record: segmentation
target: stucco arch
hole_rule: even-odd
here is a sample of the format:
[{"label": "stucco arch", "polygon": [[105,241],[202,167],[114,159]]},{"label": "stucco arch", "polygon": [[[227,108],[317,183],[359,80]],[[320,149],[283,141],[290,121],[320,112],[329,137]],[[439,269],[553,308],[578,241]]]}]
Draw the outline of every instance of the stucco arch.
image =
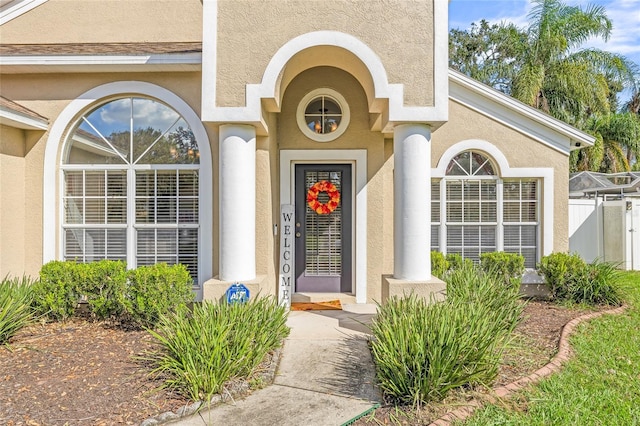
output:
[{"label": "stucco arch", "polygon": [[177,111],[190,126],[196,138],[200,152],[200,184],[199,188],[200,234],[200,271],[201,281],[212,276],[212,261],[210,255],[213,249],[211,240],[213,200],[212,177],[212,156],[208,137],[205,129],[198,116],[186,102],[171,91],[151,83],[136,81],[121,81],[100,85],[84,93],[69,103],[63,110],[52,125],[46,145],[44,157],[43,208],[43,263],[56,259],[60,250],[59,239],[59,219],[62,213],[58,204],[60,186],[58,173],[62,149],[65,144],[63,139],[69,128],[80,115],[99,103],[121,96],[138,95],[157,99]]},{"label": "stucco arch", "polygon": [[301,35],[289,41],[278,50],[265,69],[260,87],[261,97],[267,101],[267,107],[278,112],[283,93],[290,82],[299,74],[308,69],[320,66],[332,66],[350,73],[359,81],[366,94],[371,112],[379,112],[382,106],[379,101],[389,97],[389,85],[386,71],[379,57],[364,43],[355,37],[338,31],[316,31]]},{"label": "stucco arch", "polygon": [[[215,105],[217,80],[217,64],[215,58],[216,46],[207,40],[215,40],[214,28],[205,28],[203,51],[202,120],[206,122],[221,123],[242,123],[256,126],[258,134],[268,134],[268,129],[263,115],[263,111],[280,112],[280,104],[284,91],[293,78],[305,70],[320,66],[331,66],[339,68],[353,75],[362,86],[367,96],[370,112],[384,116],[384,123],[380,123],[380,130],[392,133],[393,125],[411,122],[428,123],[436,128],[448,119],[447,99],[448,95],[448,85],[446,81],[446,61],[444,67],[437,67],[436,78],[434,85],[437,93],[434,106],[405,106],[404,101],[404,84],[389,83],[386,70],[380,58],[370,47],[356,37],[339,31],[314,31],[297,36],[282,45],[267,64],[260,84],[246,84],[246,106],[222,107]],[[205,16],[216,15],[209,8],[209,3],[205,1]],[[441,81],[440,75],[444,76],[445,81]]]}]

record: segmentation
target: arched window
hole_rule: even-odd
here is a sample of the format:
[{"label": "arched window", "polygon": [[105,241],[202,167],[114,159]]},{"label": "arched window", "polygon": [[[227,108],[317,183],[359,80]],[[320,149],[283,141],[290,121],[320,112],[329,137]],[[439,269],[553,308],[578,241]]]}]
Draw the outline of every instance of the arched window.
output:
[{"label": "arched window", "polygon": [[444,179],[432,179],[432,202],[431,220],[432,224],[432,249],[452,253],[460,254],[464,258],[477,262],[483,252],[501,251],[519,253],[525,257],[525,267],[534,268],[538,259],[539,207],[539,179],[525,178],[502,178],[496,174],[498,169],[490,157],[478,150],[466,150],[454,156],[447,166]]},{"label": "arched window", "polygon": [[64,186],[62,194],[63,216],[62,224],[63,252],[64,259],[86,262],[103,259],[125,260],[130,268],[162,262],[171,264],[182,263],[189,269],[194,282],[198,283],[199,225],[199,148],[193,132],[182,116],[170,107],[154,99],[138,97],[126,97],[109,101],[84,114],[70,132],[66,142],[62,163]]},{"label": "arched window", "polygon": [[445,220],[447,232],[447,253],[458,253],[467,258],[478,261],[481,253],[496,251],[497,205],[496,189],[497,183],[490,160],[482,153],[475,151],[464,151],[452,159],[447,169],[447,176],[456,177],[446,180],[446,216]]}]

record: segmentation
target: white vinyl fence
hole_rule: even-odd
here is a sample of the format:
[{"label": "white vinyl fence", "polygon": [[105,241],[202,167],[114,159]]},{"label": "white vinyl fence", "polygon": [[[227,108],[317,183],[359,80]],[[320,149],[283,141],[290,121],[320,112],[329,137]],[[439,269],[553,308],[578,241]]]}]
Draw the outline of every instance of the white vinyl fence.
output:
[{"label": "white vinyl fence", "polygon": [[640,199],[631,197],[615,200],[604,200],[599,197],[593,199],[569,199],[569,245],[570,251],[580,254],[586,261],[591,262],[597,259],[621,264],[621,269],[630,270],[640,270]]}]

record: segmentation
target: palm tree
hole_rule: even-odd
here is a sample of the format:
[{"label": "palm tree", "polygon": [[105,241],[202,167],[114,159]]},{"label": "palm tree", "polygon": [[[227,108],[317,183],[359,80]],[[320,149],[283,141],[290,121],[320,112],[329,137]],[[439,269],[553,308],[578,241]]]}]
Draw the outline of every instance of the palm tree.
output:
[{"label": "palm tree", "polygon": [[594,37],[607,40],[611,33],[612,25],[602,6],[589,5],[583,8],[567,5],[558,0],[533,0],[534,5],[528,17],[530,23],[527,29],[526,45],[519,50],[522,54],[521,67],[514,77],[511,94],[516,98],[531,106],[542,110],[557,118],[582,128],[592,114],[608,114],[610,110],[610,87],[629,87],[633,81],[633,68],[631,63],[620,55],[595,49],[578,50],[583,43]]},{"label": "palm tree", "polygon": [[586,124],[586,130],[593,134],[596,138],[595,146],[572,152],[570,161],[571,171],[583,171],[587,170],[611,173],[630,171],[633,160],[640,158],[640,116],[629,112],[624,112],[592,117]]}]

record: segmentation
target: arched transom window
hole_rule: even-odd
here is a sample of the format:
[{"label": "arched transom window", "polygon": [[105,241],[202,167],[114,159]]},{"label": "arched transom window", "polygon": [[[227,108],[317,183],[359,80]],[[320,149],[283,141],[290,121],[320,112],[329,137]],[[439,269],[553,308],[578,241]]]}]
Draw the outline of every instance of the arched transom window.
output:
[{"label": "arched transom window", "polygon": [[490,157],[480,151],[470,150],[460,153],[453,158],[447,166],[445,179],[432,179],[432,208],[431,212],[432,230],[432,250],[459,254],[463,257],[478,262],[482,253],[497,251],[513,252],[521,254],[525,257],[525,267],[534,268],[538,259],[539,209],[539,179],[523,178],[514,178],[502,179],[497,174],[498,170]]},{"label": "arched transom window", "polygon": [[188,268],[195,282],[198,280],[199,228],[199,148],[192,130],[183,118],[172,108],[154,99],[133,97],[126,97],[104,103],[81,117],[67,138],[62,164],[64,184],[63,195],[63,255],[65,259],[87,262],[103,259],[125,260],[130,268],[162,262],[171,264],[182,263]]}]

